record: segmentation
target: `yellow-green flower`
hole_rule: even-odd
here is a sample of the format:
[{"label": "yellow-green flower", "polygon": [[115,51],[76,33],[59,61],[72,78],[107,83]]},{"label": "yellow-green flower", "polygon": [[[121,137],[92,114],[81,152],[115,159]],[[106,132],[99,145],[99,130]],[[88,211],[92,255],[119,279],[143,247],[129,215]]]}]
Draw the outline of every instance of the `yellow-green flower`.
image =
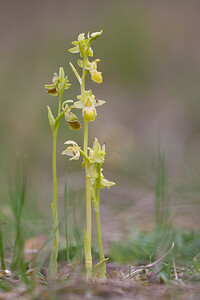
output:
[{"label": "yellow-green flower", "polygon": [[68,160],[78,160],[80,156],[80,149],[81,149],[77,144],[77,143],[71,140],[67,141],[63,144],[72,144],[72,146],[70,146],[65,150],[62,152],[62,155],[73,156]]},{"label": "yellow-green flower", "polygon": [[56,73],[54,73],[54,76],[52,80],[52,84],[49,84],[45,85],[45,87],[47,91],[47,95],[57,96],[58,94],[62,95],[65,89],[67,89],[72,85],[67,82],[69,82],[66,75],[66,78],[65,76],[64,69],[61,67],[59,70],[59,75]]},{"label": "yellow-green flower", "polygon": [[110,187],[115,185],[115,183],[106,179],[102,173],[101,174],[101,183],[100,187],[102,188],[106,188],[104,187],[109,188],[110,188]]},{"label": "yellow-green flower", "polygon": [[97,59],[91,63],[90,71],[91,77],[91,79],[95,82],[100,83],[98,84],[102,83],[102,73],[97,71],[97,63],[101,60]]},{"label": "yellow-green flower", "polygon": [[102,163],[104,162],[105,154],[106,154],[105,151],[105,144],[103,144],[102,149],[99,143],[97,138],[95,138],[95,140],[93,144],[93,148],[92,149],[88,147],[89,151],[89,156],[90,162],[95,163],[103,164]]},{"label": "yellow-green flower", "polygon": [[96,108],[95,110],[94,101],[93,103],[92,99],[88,98],[88,100],[87,98],[84,104],[83,110],[82,111],[83,119],[88,122],[93,121],[94,121],[97,115]]},{"label": "yellow-green flower", "polygon": [[81,127],[80,123],[77,117],[74,113],[71,112],[71,106],[70,106],[66,103],[73,103],[73,100],[67,100],[62,104],[62,108],[64,111],[65,115],[65,119],[68,123],[69,127],[73,130],[79,130]]},{"label": "yellow-green flower", "polygon": [[87,39],[85,38],[85,34],[83,33],[79,34],[78,39],[77,41],[73,41],[72,44],[74,47],[69,49],[70,52],[73,53],[80,53],[80,56],[84,58],[85,59],[89,57],[87,56],[93,56],[93,52],[91,46],[92,41],[99,37],[102,33],[103,31],[101,30],[100,32],[96,32],[91,34],[91,36],[88,32]]},{"label": "yellow-green flower", "polygon": [[[98,84],[102,83],[103,79],[102,78],[102,73],[97,71],[97,63],[101,61],[98,59],[94,60],[93,62],[89,62],[89,60],[87,59],[85,59],[85,69],[90,72],[91,76],[91,79],[95,82],[100,83]],[[78,63],[79,67],[83,68],[83,60],[78,60]]]},{"label": "yellow-green flower", "polygon": [[83,119],[88,122],[93,121],[94,121],[97,115],[96,108],[96,107],[104,104],[106,102],[104,101],[95,99],[95,96],[93,95],[91,90],[87,91],[85,91],[84,95],[78,95],[77,98],[81,101],[78,101],[74,103],[74,108],[82,109],[82,111]]}]

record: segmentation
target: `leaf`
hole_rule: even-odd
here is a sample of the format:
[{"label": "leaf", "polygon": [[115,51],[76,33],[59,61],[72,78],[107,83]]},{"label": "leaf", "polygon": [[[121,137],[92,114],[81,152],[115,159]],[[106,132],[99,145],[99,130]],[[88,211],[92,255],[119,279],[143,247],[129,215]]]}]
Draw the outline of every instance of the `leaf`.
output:
[{"label": "leaf", "polygon": [[81,86],[82,82],[81,77],[80,76],[75,68],[71,62],[69,63],[71,67],[71,68],[75,75]]},{"label": "leaf", "polygon": [[49,106],[47,106],[48,112],[48,118],[50,126],[52,130],[52,132],[55,128],[55,119],[53,115]]},{"label": "leaf", "polygon": [[101,267],[102,268],[104,263],[108,260],[110,259],[108,258],[106,258],[102,260],[93,267],[92,272],[92,277],[95,278],[97,277],[99,271],[101,271]]}]

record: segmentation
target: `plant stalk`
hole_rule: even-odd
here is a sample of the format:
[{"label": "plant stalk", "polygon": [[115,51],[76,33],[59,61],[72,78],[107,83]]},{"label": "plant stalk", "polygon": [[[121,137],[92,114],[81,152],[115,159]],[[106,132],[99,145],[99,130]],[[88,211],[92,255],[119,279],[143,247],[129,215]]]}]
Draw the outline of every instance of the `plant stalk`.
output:
[{"label": "plant stalk", "polygon": [[69,256],[69,243],[68,239],[69,241],[68,226],[68,201],[67,186],[67,176],[65,173],[65,228],[66,244],[66,260],[68,265],[70,261]]},{"label": "plant stalk", "polygon": [[[103,251],[102,237],[101,230],[100,213],[100,192],[101,186],[100,188],[101,182],[101,164],[98,164],[98,173],[97,184],[96,199],[98,207],[98,210],[95,210],[96,219],[97,231],[98,242],[99,250],[99,255],[100,261],[104,260],[105,259]],[[100,276],[101,278],[105,278],[106,270],[106,263],[105,261],[102,265],[100,272]]]},{"label": "plant stalk", "polygon": [[53,277],[55,277],[57,273],[57,259],[58,255],[59,235],[58,223],[57,206],[57,178],[56,159],[56,155],[57,135],[57,130],[54,130],[56,131],[52,132],[53,140],[53,154],[52,158],[53,168],[53,203],[51,204],[52,210],[53,221],[54,227],[54,242],[53,251],[51,255],[50,266],[50,275]]},{"label": "plant stalk", "polygon": [[62,94],[59,94],[59,95],[58,116],[56,120],[55,126],[52,130],[53,144],[52,165],[53,171],[53,203],[51,204],[53,220],[54,228],[54,243],[53,250],[51,254],[50,265],[50,273],[51,277],[55,277],[57,273],[57,262],[59,243],[59,230],[58,223],[57,202],[57,174],[56,157],[57,141],[57,137],[59,125],[59,123],[64,114],[61,114],[61,104]]},{"label": "plant stalk", "polygon": [[[92,275],[92,263],[91,244],[92,224],[91,203],[91,182],[90,178],[88,174],[88,163],[85,158],[85,167],[86,187],[86,226],[87,244],[88,242],[87,247],[84,243],[85,260],[86,272],[86,278],[90,278]],[[87,157],[88,151],[88,124],[89,123],[84,120],[84,153]],[[85,61],[83,58],[83,71],[81,88],[81,92],[82,96],[84,96],[85,90]]]}]

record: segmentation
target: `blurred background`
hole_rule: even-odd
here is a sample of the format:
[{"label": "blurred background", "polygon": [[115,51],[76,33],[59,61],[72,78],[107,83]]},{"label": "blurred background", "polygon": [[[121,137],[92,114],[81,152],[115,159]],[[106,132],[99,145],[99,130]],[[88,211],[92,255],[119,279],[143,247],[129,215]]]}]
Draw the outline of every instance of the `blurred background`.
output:
[{"label": "blurred background", "polygon": [[[52,147],[51,131],[47,119],[47,105],[57,112],[57,98],[46,96],[44,85],[51,82],[54,72],[58,72],[60,66],[63,66],[72,86],[64,95],[64,100],[75,99],[79,92],[79,87],[69,66],[69,60],[75,65],[78,56],[68,52],[72,41],[77,39],[78,34],[103,30],[102,36],[93,43],[94,57],[101,60],[98,66],[103,75],[103,85],[92,84],[89,77],[86,85],[87,89],[91,88],[97,98],[106,100],[106,105],[99,107],[96,121],[89,124],[90,146],[96,136],[101,144],[105,142],[107,154],[104,169],[105,177],[116,182],[116,187],[103,191],[101,196],[102,208],[102,220],[104,243],[116,240],[120,240],[138,230],[150,230],[160,218],[164,218],[178,228],[198,229],[200,224],[200,162],[199,158],[200,138],[200,91],[199,87],[200,75],[200,5],[199,1],[173,0],[164,1],[148,0],[103,0],[99,1],[83,0],[32,1],[22,0],[0,0],[0,30],[1,34],[0,53],[0,99],[1,103],[0,116],[0,164],[1,218],[6,221],[10,215],[8,200],[9,189],[14,185],[17,161],[25,159],[27,163],[27,193],[25,218],[27,231],[31,234],[43,233],[48,230],[51,218],[52,184],[52,167],[51,163]],[[60,155],[65,148],[64,142],[70,138],[82,145],[82,130],[75,132],[70,130],[67,123],[63,120],[59,130],[57,160],[59,192],[59,208],[62,227],[64,199],[64,176],[67,171],[68,190],[77,206],[83,208],[77,215],[78,225],[84,227],[84,174],[80,167],[81,161],[69,162],[67,157]]]}]

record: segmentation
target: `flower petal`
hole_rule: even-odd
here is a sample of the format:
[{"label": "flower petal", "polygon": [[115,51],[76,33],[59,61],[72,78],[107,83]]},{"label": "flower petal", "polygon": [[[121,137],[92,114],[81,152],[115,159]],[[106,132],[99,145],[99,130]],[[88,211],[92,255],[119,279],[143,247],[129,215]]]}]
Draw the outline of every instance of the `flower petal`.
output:
[{"label": "flower petal", "polygon": [[55,84],[48,84],[44,86],[46,89],[54,89],[55,88]]},{"label": "flower petal", "polygon": [[85,99],[82,95],[78,95],[77,98],[78,99],[84,102]]},{"label": "flower petal", "polygon": [[100,100],[96,99],[95,107],[100,106],[106,103],[106,101],[102,100]]},{"label": "flower petal", "polygon": [[85,121],[89,122],[94,121],[97,115],[96,109],[95,108],[91,106],[92,107],[84,107],[82,111],[82,114]]},{"label": "flower petal", "polygon": [[95,158],[100,150],[100,145],[97,138],[95,138],[95,140],[93,144],[93,154]]},{"label": "flower petal", "polygon": [[65,120],[68,122],[74,122],[78,120],[77,116],[70,111],[68,113],[66,110],[65,115]]},{"label": "flower petal", "polygon": [[59,72],[59,79],[64,79],[65,75],[63,67],[60,67]]},{"label": "flower petal", "polygon": [[78,109],[82,109],[84,107],[84,103],[82,101],[78,101],[74,103],[74,107]]},{"label": "flower petal", "polygon": [[85,35],[86,34],[83,33],[79,34],[78,38],[78,42],[81,42],[85,40]]},{"label": "flower petal", "polygon": [[98,70],[90,70],[91,78],[93,81],[99,84],[101,84],[103,81],[102,75],[101,74],[103,73],[96,71]]},{"label": "flower petal", "polygon": [[78,160],[80,157],[80,152],[78,151],[73,157],[69,159],[70,161],[73,160]]},{"label": "flower petal", "polygon": [[78,144],[72,140],[69,140],[64,143],[65,144],[70,144],[74,145],[78,147]]},{"label": "flower petal", "polygon": [[106,180],[108,179],[102,178],[101,181],[101,188],[103,188],[107,187],[108,188],[115,185],[115,183],[111,181]]},{"label": "flower petal", "polygon": [[68,108],[69,108],[68,104],[66,103],[72,103],[75,101],[71,100],[67,100],[63,102],[62,105],[62,110],[64,111]]},{"label": "flower petal", "polygon": [[73,130],[79,130],[81,127],[80,122],[77,120],[78,121],[68,122],[69,127]]},{"label": "flower petal", "polygon": [[74,154],[71,148],[70,150],[69,147],[61,153],[63,154],[61,155],[74,156]]},{"label": "flower petal", "polygon": [[69,49],[68,51],[72,53],[79,53],[80,51],[78,41],[74,41],[73,40],[72,45],[76,45],[74,47]]},{"label": "flower petal", "polygon": [[52,96],[57,96],[58,94],[58,92],[56,88],[55,87],[52,89],[47,89],[46,93],[47,93],[48,96],[50,94]]}]

